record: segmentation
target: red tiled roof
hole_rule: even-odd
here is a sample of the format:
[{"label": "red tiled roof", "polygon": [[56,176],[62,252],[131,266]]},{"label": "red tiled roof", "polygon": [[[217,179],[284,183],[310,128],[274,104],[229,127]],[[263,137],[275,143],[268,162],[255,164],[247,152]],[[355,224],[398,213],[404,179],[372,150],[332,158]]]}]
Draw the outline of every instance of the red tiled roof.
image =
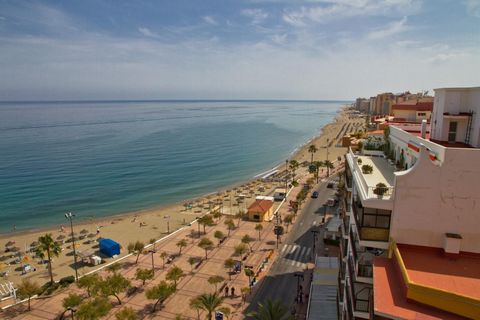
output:
[{"label": "red tiled roof", "polygon": [[248,212],[255,213],[264,213],[270,209],[273,205],[273,202],[269,200],[257,200],[253,203],[252,203],[248,209]]},{"label": "red tiled roof", "polygon": [[398,319],[415,319],[430,320],[449,319],[453,320],[466,318],[460,316],[412,301],[407,299],[405,291],[405,285],[401,276],[400,272],[395,265],[394,257],[391,259],[379,257],[374,257],[374,310],[377,315]]}]

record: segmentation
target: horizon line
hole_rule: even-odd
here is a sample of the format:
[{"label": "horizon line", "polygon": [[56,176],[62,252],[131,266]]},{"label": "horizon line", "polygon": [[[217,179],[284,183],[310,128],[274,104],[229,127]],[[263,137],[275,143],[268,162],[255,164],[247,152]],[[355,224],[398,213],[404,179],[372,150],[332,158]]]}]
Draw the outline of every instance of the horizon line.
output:
[{"label": "horizon line", "polygon": [[356,99],[107,99],[91,100],[93,99],[83,100],[62,99],[60,100],[0,100],[0,103],[4,104],[7,103],[26,103],[24,104],[33,103],[90,103],[94,102],[107,103],[132,102],[202,102],[272,102],[342,102],[354,102]]}]

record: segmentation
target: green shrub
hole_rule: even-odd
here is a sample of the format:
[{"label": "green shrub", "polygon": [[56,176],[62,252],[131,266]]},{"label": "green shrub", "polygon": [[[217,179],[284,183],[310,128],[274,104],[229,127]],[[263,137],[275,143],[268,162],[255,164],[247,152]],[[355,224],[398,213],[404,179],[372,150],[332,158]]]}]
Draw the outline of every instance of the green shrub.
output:
[{"label": "green shrub", "polygon": [[40,288],[39,295],[51,295],[54,291],[58,289],[60,285],[59,283],[55,283],[47,282]]},{"label": "green shrub", "polygon": [[65,287],[74,282],[75,282],[75,277],[73,276],[66,276],[68,277],[64,277],[59,280],[59,284],[60,286]]},{"label": "green shrub", "polygon": [[373,167],[370,165],[364,165],[363,164],[362,169],[363,174],[371,174],[373,171]]}]

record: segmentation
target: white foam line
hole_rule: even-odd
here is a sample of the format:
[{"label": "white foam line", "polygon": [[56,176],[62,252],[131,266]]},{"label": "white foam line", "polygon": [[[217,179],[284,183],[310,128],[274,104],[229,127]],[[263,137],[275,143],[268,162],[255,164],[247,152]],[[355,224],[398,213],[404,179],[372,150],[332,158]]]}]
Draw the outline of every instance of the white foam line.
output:
[{"label": "white foam line", "polygon": [[278,165],[264,172],[258,174],[253,177],[256,178],[257,178],[263,175],[269,174],[274,171],[278,169],[279,166]]}]

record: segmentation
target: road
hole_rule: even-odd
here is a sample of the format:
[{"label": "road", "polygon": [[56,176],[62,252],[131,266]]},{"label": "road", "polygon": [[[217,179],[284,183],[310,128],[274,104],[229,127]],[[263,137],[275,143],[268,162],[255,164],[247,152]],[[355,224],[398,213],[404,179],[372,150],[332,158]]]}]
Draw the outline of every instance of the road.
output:
[{"label": "road", "polygon": [[268,275],[262,280],[253,298],[248,311],[253,311],[256,307],[257,303],[268,299],[280,301],[287,306],[292,307],[296,296],[297,280],[294,274],[304,271],[307,267],[306,262],[313,262],[313,235],[311,230],[318,230],[317,239],[316,251],[323,255],[323,228],[318,227],[322,222],[325,211],[335,209],[322,206],[328,199],[334,196],[335,190],[327,188],[327,182],[334,179],[330,178],[331,179],[321,183],[316,189],[319,193],[319,198],[310,200],[299,214],[295,222],[291,227],[287,234],[283,236],[282,242],[279,246],[279,254],[269,271]]}]

